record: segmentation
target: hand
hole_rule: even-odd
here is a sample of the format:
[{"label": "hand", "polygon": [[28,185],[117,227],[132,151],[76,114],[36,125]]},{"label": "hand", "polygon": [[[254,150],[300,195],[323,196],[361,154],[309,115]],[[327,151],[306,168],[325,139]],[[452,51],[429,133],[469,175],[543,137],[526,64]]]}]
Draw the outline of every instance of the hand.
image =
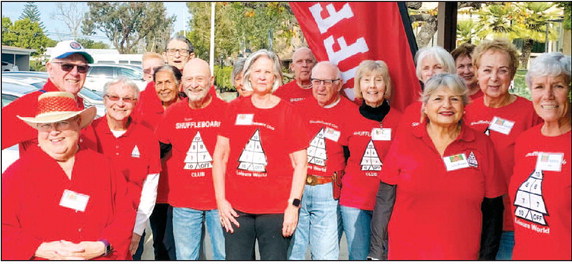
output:
[{"label": "hand", "polygon": [[62,240],[62,241],[43,242],[38,248],[35,253],[36,257],[42,258],[50,260],[81,260],[84,258],[77,257],[72,254],[76,253],[83,252],[83,248],[71,242]]},{"label": "hand", "polygon": [[235,218],[239,216],[228,201],[226,200],[221,201],[223,202],[217,202],[221,224],[225,229],[228,232],[233,233],[235,229],[231,228],[233,223],[237,228],[240,226],[238,222]]},{"label": "hand", "polygon": [[101,256],[105,253],[105,249],[106,247],[104,243],[100,241],[83,241],[76,245],[78,245],[83,248],[83,252],[77,252],[72,255],[75,257],[79,257],[84,260],[88,260]]},{"label": "hand", "polygon": [[138,248],[141,237],[141,235],[136,234],[138,233],[133,233],[131,243],[129,247],[129,250],[132,257],[136,252]]},{"label": "hand", "polygon": [[298,218],[299,208],[293,205],[288,205],[284,213],[284,219],[282,231],[282,235],[285,237],[289,237],[293,235],[297,226]]}]

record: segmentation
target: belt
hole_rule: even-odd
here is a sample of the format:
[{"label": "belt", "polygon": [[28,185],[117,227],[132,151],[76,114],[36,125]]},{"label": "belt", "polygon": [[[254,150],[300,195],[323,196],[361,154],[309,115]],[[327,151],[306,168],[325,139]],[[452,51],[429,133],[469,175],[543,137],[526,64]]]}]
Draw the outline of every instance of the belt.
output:
[{"label": "belt", "polygon": [[324,184],[329,183],[333,181],[332,177],[323,176],[319,176],[307,174],[306,183],[308,185],[312,186]]}]

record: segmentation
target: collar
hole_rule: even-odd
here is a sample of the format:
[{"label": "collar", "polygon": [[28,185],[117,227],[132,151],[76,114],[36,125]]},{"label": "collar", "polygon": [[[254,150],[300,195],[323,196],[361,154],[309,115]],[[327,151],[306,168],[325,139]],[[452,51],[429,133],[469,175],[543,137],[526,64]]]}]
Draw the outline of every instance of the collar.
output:
[{"label": "collar", "polygon": [[335,107],[341,100],[341,96],[339,96],[336,101],[328,105],[323,106],[323,108],[326,108],[327,109]]},{"label": "collar", "polygon": [[380,122],[384,119],[387,114],[389,113],[390,109],[389,103],[385,99],[381,106],[375,107],[375,108],[368,105],[367,105],[364,100],[359,108],[359,110],[362,116],[368,119],[373,120]]},{"label": "collar", "polygon": [[[470,142],[474,141],[476,137],[475,132],[475,131],[470,128],[466,125],[464,121],[461,121],[461,131],[457,138],[452,142],[461,141]],[[430,141],[431,143],[427,130],[427,123],[422,123],[416,127],[412,127],[412,134],[416,137],[422,139],[426,139]]]}]

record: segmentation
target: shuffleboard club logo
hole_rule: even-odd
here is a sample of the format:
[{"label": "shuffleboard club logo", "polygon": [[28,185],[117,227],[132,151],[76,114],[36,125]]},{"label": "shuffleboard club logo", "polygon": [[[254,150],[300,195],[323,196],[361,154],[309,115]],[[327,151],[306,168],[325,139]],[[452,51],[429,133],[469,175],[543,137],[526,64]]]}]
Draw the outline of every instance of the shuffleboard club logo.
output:
[{"label": "shuffleboard club logo", "polygon": [[82,48],[81,44],[77,42],[71,42],[70,45],[71,48],[74,49],[78,50]]}]

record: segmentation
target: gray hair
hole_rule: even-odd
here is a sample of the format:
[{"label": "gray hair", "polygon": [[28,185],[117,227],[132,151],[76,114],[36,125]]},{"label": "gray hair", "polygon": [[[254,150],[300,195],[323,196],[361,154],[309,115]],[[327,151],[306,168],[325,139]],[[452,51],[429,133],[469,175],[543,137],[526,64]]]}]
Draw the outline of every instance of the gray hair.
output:
[{"label": "gray hair", "polygon": [[179,85],[181,81],[182,75],[181,71],[176,67],[171,65],[166,64],[155,68],[154,67],[153,81],[157,80],[156,79],[156,75],[160,72],[164,72],[163,71],[172,73],[175,78],[177,85]]},{"label": "gray hair", "polygon": [[418,50],[415,57],[416,65],[416,74],[419,80],[422,81],[421,74],[421,64],[424,59],[428,57],[432,57],[444,67],[446,72],[453,74],[457,73],[456,72],[455,62],[451,54],[443,48],[439,46],[435,46],[431,47],[426,47]]},{"label": "gray hair", "polygon": [[123,86],[127,86],[131,88],[135,93],[135,99],[139,98],[139,95],[140,91],[137,85],[131,80],[127,78],[123,77],[121,77],[121,78],[107,82],[104,86],[103,90],[103,94],[106,95],[108,95],[107,94],[109,87],[119,84],[123,84]]},{"label": "gray hair", "polygon": [[530,90],[532,90],[532,79],[537,77],[550,76],[557,76],[564,75],[564,76],[568,85],[571,80],[571,57],[563,54],[559,52],[552,52],[550,53],[544,53],[532,60],[529,68],[526,75],[526,82]]},{"label": "gray hair", "polygon": [[311,72],[311,76],[314,76],[315,74],[315,73],[319,67],[317,66],[326,65],[332,65],[335,70],[335,72],[336,78],[342,80],[341,72],[337,66],[329,61],[319,61],[314,67]]},{"label": "gray hair", "polygon": [[243,72],[244,73],[243,77],[244,81],[244,89],[247,91],[253,91],[252,86],[249,79],[251,72],[251,66],[261,57],[266,57],[273,61],[273,67],[275,79],[272,88],[272,93],[282,85],[282,74],[280,61],[277,55],[273,52],[265,49],[261,49],[251,54],[246,60]]},{"label": "gray hair", "polygon": [[233,66],[233,70],[231,74],[231,82],[233,85],[234,87],[234,81],[236,77],[237,76],[242,73],[243,73],[243,71],[246,59],[244,58],[240,58],[235,62]]},{"label": "gray hair", "polygon": [[446,87],[452,90],[454,94],[461,96],[464,107],[469,103],[469,98],[467,94],[468,90],[463,80],[456,74],[445,73],[441,73],[432,76],[425,84],[425,87],[421,99],[423,104],[427,104],[430,97],[433,93],[441,88]]},{"label": "gray hair", "polygon": [[181,35],[177,35],[171,38],[166,42],[165,51],[166,51],[170,42],[175,40],[183,42],[187,45],[188,49],[190,52],[190,53],[194,52],[194,48],[190,40],[185,37]]}]

